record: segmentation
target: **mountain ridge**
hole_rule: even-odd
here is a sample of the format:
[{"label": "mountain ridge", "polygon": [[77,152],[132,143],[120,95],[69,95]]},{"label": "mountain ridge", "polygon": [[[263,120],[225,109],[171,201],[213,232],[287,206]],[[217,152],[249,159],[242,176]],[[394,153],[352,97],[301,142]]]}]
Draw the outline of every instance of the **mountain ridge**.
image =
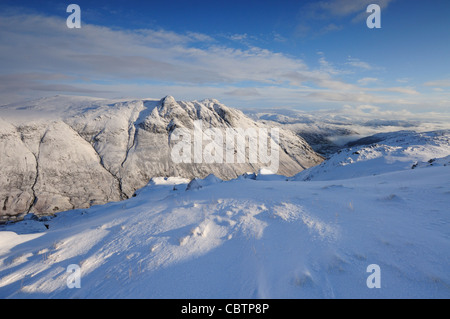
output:
[{"label": "mountain ridge", "polygon": [[[226,106],[214,99],[188,102],[175,100],[171,95],[160,99],[119,99],[113,100],[64,96],[48,98],[3,106],[0,110],[1,129],[0,152],[5,155],[0,157],[0,164],[5,168],[0,174],[0,212],[2,221],[20,219],[27,213],[32,212],[38,215],[48,215],[57,212],[130,198],[136,190],[146,185],[152,177],[164,177],[203,178],[212,173],[222,179],[229,180],[247,172],[256,172],[265,166],[259,157],[257,163],[174,163],[171,157],[171,151],[176,143],[171,138],[175,128],[193,129],[195,121],[201,120],[206,128],[215,128],[224,132],[228,129],[245,128],[263,129],[269,127],[253,121],[240,111]],[[279,128],[279,174],[292,176],[306,168],[319,163],[324,159],[312,150],[306,141],[287,130]],[[240,135],[236,138],[246,139],[246,135]],[[11,153],[11,148],[18,150]]]}]

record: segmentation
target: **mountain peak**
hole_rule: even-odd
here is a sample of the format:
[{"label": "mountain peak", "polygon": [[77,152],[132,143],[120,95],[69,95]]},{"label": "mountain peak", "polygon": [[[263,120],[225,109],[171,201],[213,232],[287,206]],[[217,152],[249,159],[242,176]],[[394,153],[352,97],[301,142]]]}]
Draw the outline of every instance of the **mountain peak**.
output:
[{"label": "mountain peak", "polygon": [[174,97],[169,95],[165,96],[165,97],[161,99],[161,104],[163,105],[168,104],[172,104],[176,103],[176,101]]},{"label": "mountain peak", "polygon": [[171,117],[176,116],[181,116],[181,114],[185,112],[184,111],[174,98],[174,97],[173,97],[169,95],[160,100],[160,106],[158,107],[159,115],[163,117],[167,117],[167,116]]}]

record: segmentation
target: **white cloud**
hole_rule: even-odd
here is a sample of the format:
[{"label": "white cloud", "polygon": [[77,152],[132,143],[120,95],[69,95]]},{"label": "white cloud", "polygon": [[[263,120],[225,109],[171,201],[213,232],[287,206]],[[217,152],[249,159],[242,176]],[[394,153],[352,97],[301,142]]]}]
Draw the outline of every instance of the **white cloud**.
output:
[{"label": "white cloud", "polygon": [[[236,104],[243,101],[257,105],[319,105],[352,103],[402,105],[416,105],[425,101],[408,100],[408,95],[417,95],[413,88],[400,88],[396,87],[371,90],[361,85],[375,82],[375,78],[366,77],[351,83],[346,76],[374,68],[367,63],[352,57],[340,66],[350,66],[353,70],[340,69],[326,59],[324,54],[319,54],[319,68],[311,68],[301,59],[250,45],[246,50],[225,46],[209,35],[187,32],[182,34],[164,30],[114,30],[106,27],[84,24],[81,29],[67,29],[64,19],[34,15],[0,15],[0,105],[22,98],[36,97],[39,93],[47,95],[71,93],[90,94],[103,97],[130,96],[139,97],[161,97],[169,94],[181,99],[197,99],[212,97]],[[450,102],[440,97],[427,100],[436,107],[446,107]],[[392,93],[402,93],[401,98]]]},{"label": "white cloud", "polygon": [[[295,31],[296,35],[300,37],[304,37],[311,34],[316,35],[322,35],[327,33],[344,29],[344,26],[340,23],[344,19],[349,19],[352,23],[357,23],[365,19],[368,15],[366,11],[368,5],[375,2],[372,0],[323,0],[319,1],[309,2],[302,7],[298,16],[299,22]],[[378,0],[376,3],[383,9],[387,8],[393,0]],[[313,28],[310,26],[318,22],[323,22],[323,26]]]},{"label": "white cloud", "polygon": [[[316,11],[313,15],[323,17],[344,17],[353,16],[352,22],[357,22],[367,17],[366,9],[368,5],[369,5],[375,2],[372,0],[328,0],[324,1],[320,1],[316,2],[312,5],[312,10]],[[379,5],[381,9],[387,8],[390,3],[395,0],[379,0],[375,3]]]},{"label": "white cloud", "polygon": [[376,83],[380,80],[377,78],[370,77],[367,77],[360,79],[356,82],[359,82],[357,83],[363,86],[366,86],[373,83]]},{"label": "white cloud", "polygon": [[[133,31],[114,30],[104,27],[84,24],[82,28],[77,30],[69,29],[65,26],[65,21],[57,18],[37,16],[23,17],[13,16],[0,19],[0,37],[5,40],[0,44],[0,55],[3,74],[14,74],[18,72],[57,73],[70,74],[80,78],[89,78],[95,81],[165,81],[192,84],[219,83],[237,83],[243,81],[252,81],[262,83],[281,83],[291,81],[284,75],[290,72],[301,74],[314,82],[321,82],[325,74],[321,71],[311,71],[303,61],[264,49],[256,47],[251,47],[245,50],[216,45],[210,36],[194,33],[179,34],[163,30],[139,30]],[[190,44],[199,40],[209,42],[206,47],[200,48]]]},{"label": "white cloud", "polygon": [[241,41],[247,39],[248,35],[246,33],[244,34],[234,34],[228,37],[232,40],[237,41]]},{"label": "white cloud", "polygon": [[344,73],[344,71],[340,70],[339,70],[330,62],[326,59],[324,54],[321,52],[319,53],[318,53],[320,57],[319,60],[320,69],[325,72],[329,74],[333,74],[335,75]]},{"label": "white cloud", "polygon": [[354,106],[346,105],[337,111],[354,119],[359,117],[367,119],[383,119],[392,120],[415,121],[420,122],[419,128],[420,126],[423,131],[441,129],[446,129],[450,128],[450,117],[448,113],[430,112],[426,110],[423,110],[419,113],[412,112],[409,110],[402,108],[397,110],[383,109],[377,106],[369,104],[363,104]]},{"label": "white cloud", "polygon": [[287,38],[276,32],[272,32],[273,40],[277,42],[287,42],[288,40]]},{"label": "white cloud", "polygon": [[399,93],[413,95],[419,95],[420,93],[413,88],[411,87],[388,87],[390,88],[381,89],[386,91]]},{"label": "white cloud", "polygon": [[445,79],[441,80],[431,81],[424,83],[425,86],[434,87],[450,87],[450,79]]},{"label": "white cloud", "polygon": [[[135,80],[168,81],[183,83],[227,83],[243,81],[253,81],[265,83],[283,81],[282,74],[289,70],[299,71],[308,69],[301,60],[287,57],[281,54],[255,47],[243,50],[215,45],[209,36],[196,33],[179,34],[162,30],[138,30],[134,32],[117,30],[85,24],[81,29],[76,30],[68,29],[62,19],[38,16],[24,17],[13,16],[0,19],[0,53],[2,74],[14,74],[19,72],[60,73],[86,77],[96,80],[107,81],[135,79]],[[196,47],[190,44],[199,40],[212,42],[205,48]]]},{"label": "white cloud", "polygon": [[239,88],[223,93],[225,94],[238,97],[250,97],[259,96],[261,95],[256,88]]},{"label": "white cloud", "polygon": [[369,63],[362,61],[359,59],[351,57],[349,57],[347,62],[346,63],[346,64],[356,68],[358,68],[366,70],[372,70],[373,68]]},{"label": "white cloud", "polygon": [[412,80],[410,79],[412,78],[400,78],[395,80],[398,82],[401,83],[407,83]]}]

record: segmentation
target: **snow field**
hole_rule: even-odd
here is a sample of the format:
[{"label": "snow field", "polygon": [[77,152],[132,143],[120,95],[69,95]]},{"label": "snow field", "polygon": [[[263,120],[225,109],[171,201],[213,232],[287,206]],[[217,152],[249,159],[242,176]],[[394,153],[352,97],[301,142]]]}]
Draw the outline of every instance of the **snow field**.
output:
[{"label": "snow field", "polygon": [[[177,184],[177,190],[172,184],[155,180],[129,200],[59,214],[48,222],[49,229],[42,229],[42,222],[29,220],[6,226],[2,234],[0,262],[0,296],[4,298],[87,298],[351,298],[448,298],[450,294],[450,254],[449,217],[450,172],[447,166],[421,168],[345,180],[306,182],[299,181],[238,179],[226,182],[206,183],[202,188],[186,190],[186,184]],[[80,289],[68,289],[66,268],[71,264],[80,265],[82,273]],[[366,267],[371,264],[379,264],[381,271],[381,289],[368,289]],[[33,227],[38,233],[26,235]],[[17,240],[3,240],[12,237]]]}]

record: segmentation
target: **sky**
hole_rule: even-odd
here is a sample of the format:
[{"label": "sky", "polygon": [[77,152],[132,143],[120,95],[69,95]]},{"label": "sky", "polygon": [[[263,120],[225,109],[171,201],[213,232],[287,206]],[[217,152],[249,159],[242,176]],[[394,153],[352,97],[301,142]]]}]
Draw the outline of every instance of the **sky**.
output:
[{"label": "sky", "polygon": [[[433,112],[450,113],[450,0],[376,0],[268,1],[264,0],[228,1],[139,1],[103,0],[39,1],[1,0],[0,5],[0,105],[35,98],[60,94],[102,97],[161,98],[170,94],[178,100],[198,100],[214,98],[231,107],[244,108],[288,107],[310,111],[341,108],[414,113]],[[71,13],[65,9],[72,3],[80,6],[81,28],[68,28],[66,21]],[[380,8],[381,28],[368,28],[366,21],[371,14],[366,11],[369,4],[377,4]]]}]

